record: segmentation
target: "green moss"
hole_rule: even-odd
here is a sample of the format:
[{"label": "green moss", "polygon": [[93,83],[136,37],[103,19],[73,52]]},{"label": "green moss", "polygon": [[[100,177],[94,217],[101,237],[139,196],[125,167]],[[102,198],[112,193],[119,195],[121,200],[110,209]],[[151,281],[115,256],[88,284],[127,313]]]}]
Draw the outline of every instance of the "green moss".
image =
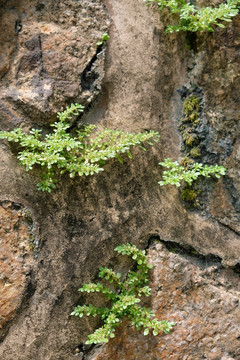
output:
[{"label": "green moss", "polygon": [[29,234],[28,239],[28,243],[30,251],[34,252],[38,251],[37,250],[35,243],[35,239],[33,235],[34,234]]},{"label": "green moss", "polygon": [[189,116],[189,120],[191,123],[198,124],[200,120],[199,119],[199,112],[197,111],[193,111]]},{"label": "green moss", "polygon": [[198,192],[197,192],[191,187],[187,187],[181,190],[181,199],[188,202],[194,202],[198,194]]},{"label": "green moss", "polygon": [[197,147],[195,147],[191,149],[189,153],[191,157],[195,158],[199,158],[201,156],[201,152],[199,148]]},{"label": "green moss", "polygon": [[183,122],[181,123],[185,123],[189,122],[195,125],[199,124],[200,120],[199,116],[200,108],[200,103],[201,99],[196,97],[195,95],[191,95],[187,98],[186,98],[183,104],[183,110],[184,116],[181,121]]},{"label": "green moss", "polygon": [[185,131],[182,136],[183,138],[184,143],[188,146],[191,147],[198,144],[199,141],[197,135],[193,133],[191,133],[191,129],[188,129],[188,131]]},{"label": "green moss", "polygon": [[202,100],[194,95],[191,95],[185,99],[183,106],[183,111],[185,115],[190,115],[194,112],[196,112],[198,114],[200,110],[200,100]]},{"label": "green moss", "polygon": [[182,118],[182,121],[183,123],[190,122],[196,125],[200,122],[199,116],[199,112],[195,111],[191,112],[193,113],[188,114]]},{"label": "green moss", "polygon": [[28,225],[32,225],[33,223],[32,215],[30,210],[25,208],[23,211],[23,214],[24,218],[28,224]]},{"label": "green moss", "polygon": [[[200,120],[200,113],[201,109],[200,106],[201,98],[197,97],[194,95],[189,95],[185,100],[183,104],[183,111],[184,115],[179,126],[179,129],[182,135],[182,138],[185,146],[189,148],[196,146],[199,142],[199,140],[197,134],[196,126],[199,124]],[[200,152],[195,150],[191,153],[193,154],[189,154],[189,150],[185,149],[182,151],[187,151],[189,156],[196,157],[200,157]]]},{"label": "green moss", "polygon": [[179,130],[182,132],[186,129],[187,129],[188,126],[184,124],[182,124],[179,126]]},{"label": "green moss", "polygon": [[194,160],[190,159],[188,156],[184,156],[186,157],[181,158],[180,163],[180,165],[186,167],[184,168],[188,168],[189,165],[193,165],[194,164]]}]

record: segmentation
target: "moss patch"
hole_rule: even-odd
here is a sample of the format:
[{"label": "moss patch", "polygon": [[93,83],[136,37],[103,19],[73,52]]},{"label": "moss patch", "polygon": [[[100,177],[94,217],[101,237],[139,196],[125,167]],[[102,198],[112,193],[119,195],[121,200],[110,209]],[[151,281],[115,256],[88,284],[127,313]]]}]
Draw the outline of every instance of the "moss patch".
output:
[{"label": "moss patch", "polygon": [[[192,93],[188,96],[184,100],[182,109],[183,115],[179,125],[179,129],[181,133],[183,142],[181,149],[183,156],[180,161],[180,165],[187,169],[188,169],[195,163],[195,159],[201,157],[201,151],[199,146],[200,140],[198,134],[198,127],[201,121],[201,115],[202,109],[201,98]],[[200,191],[196,191],[192,186],[185,186],[181,191],[180,197],[184,201],[192,205],[192,206],[196,206],[197,202],[196,198]]]},{"label": "moss patch", "polygon": [[192,158],[199,158],[201,156],[201,152],[199,148],[197,147],[195,147],[191,149],[189,153]]},{"label": "moss patch", "polygon": [[200,98],[195,96],[196,95],[190,95],[190,96],[186,98],[183,105],[183,109],[185,116],[189,116],[193,114],[191,113],[199,113],[200,107],[200,103],[201,99]]},{"label": "moss patch", "polygon": [[180,165],[186,167],[184,168],[188,168],[189,165],[193,165],[194,164],[194,160],[188,157],[189,156],[184,156],[186,157],[181,158],[180,163]]},{"label": "moss patch", "polygon": [[199,194],[199,191],[195,191],[193,187],[185,187],[185,188],[181,190],[181,199],[187,202],[195,202],[196,199],[198,194]]}]

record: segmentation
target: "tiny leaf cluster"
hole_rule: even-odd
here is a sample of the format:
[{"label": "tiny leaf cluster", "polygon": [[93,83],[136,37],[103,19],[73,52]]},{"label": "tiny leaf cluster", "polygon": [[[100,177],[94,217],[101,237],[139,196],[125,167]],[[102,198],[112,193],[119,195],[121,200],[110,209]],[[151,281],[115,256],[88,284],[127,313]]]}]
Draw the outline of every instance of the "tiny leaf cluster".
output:
[{"label": "tiny leaf cluster", "polygon": [[124,317],[128,316],[131,320],[131,324],[136,326],[137,330],[144,329],[144,335],[148,335],[151,329],[155,337],[160,331],[164,331],[165,333],[169,334],[175,322],[161,321],[156,320],[151,310],[140,305],[142,295],[148,296],[152,293],[148,283],[148,271],[154,267],[147,263],[147,259],[145,251],[140,250],[134,245],[124,244],[114,248],[118,253],[129,256],[136,261],[137,267],[136,271],[129,271],[124,281],[120,279],[122,277],[120,273],[116,273],[111,269],[104,267],[100,268],[99,277],[114,285],[114,289],[104,286],[100,283],[93,283],[85,284],[78,291],[85,293],[100,293],[104,295],[106,299],[111,300],[112,304],[111,308],[106,307],[98,308],[92,305],[77,306],[71,314],[80,318],[84,315],[91,316],[98,316],[103,320],[104,325],[96,330],[94,333],[89,335],[86,344],[95,344],[108,342],[110,338],[115,338],[115,329],[121,322]]},{"label": "tiny leaf cluster", "polygon": [[220,178],[221,176],[226,174],[226,170],[223,166],[217,165],[204,165],[200,163],[196,163],[192,164],[187,167],[182,166],[176,161],[174,162],[170,159],[165,159],[164,162],[161,162],[158,164],[169,169],[163,171],[163,181],[158,182],[160,186],[169,185],[167,184],[174,185],[177,187],[179,187],[183,181],[190,185],[199,177],[201,176],[209,178],[212,175],[216,177],[216,178]]},{"label": "tiny leaf cluster", "polygon": [[43,137],[41,130],[36,129],[32,129],[29,134],[24,133],[22,129],[18,128],[10,132],[4,131],[0,131],[0,139],[8,139],[8,141],[19,143],[21,150],[18,154],[18,158],[21,164],[26,166],[26,171],[32,170],[36,166],[40,167],[42,180],[37,186],[39,190],[51,192],[56,186],[58,176],[67,172],[72,179],[75,176],[92,175],[104,170],[103,167],[105,161],[111,158],[116,158],[122,163],[122,159],[119,154],[127,153],[131,159],[130,147],[137,145],[146,150],[142,143],[154,144],[149,140],[158,141],[159,133],[152,131],[136,134],[110,129],[105,129],[98,131],[95,125],[83,125],[81,129],[76,131],[75,137],[71,135],[70,130],[71,125],[69,121],[72,117],[77,116],[84,110],[84,106],[77,104],[73,104],[64,111],[58,113],[58,120],[52,124],[53,132]]},{"label": "tiny leaf cluster", "polygon": [[102,45],[110,39],[110,35],[109,37],[108,33],[103,33],[102,36],[101,41],[100,39],[97,43],[97,46],[101,46]]},{"label": "tiny leaf cluster", "polygon": [[192,4],[192,1],[184,0],[142,0],[149,4],[157,2],[160,10],[167,8],[173,15],[177,14],[179,18],[179,23],[176,25],[169,25],[166,29],[166,33],[170,33],[182,31],[188,31],[192,32],[201,31],[214,31],[213,25],[223,28],[225,28],[225,24],[222,22],[231,22],[232,17],[234,17],[238,14],[239,10],[240,0],[227,0],[227,2],[215,7],[210,6],[199,8]]}]

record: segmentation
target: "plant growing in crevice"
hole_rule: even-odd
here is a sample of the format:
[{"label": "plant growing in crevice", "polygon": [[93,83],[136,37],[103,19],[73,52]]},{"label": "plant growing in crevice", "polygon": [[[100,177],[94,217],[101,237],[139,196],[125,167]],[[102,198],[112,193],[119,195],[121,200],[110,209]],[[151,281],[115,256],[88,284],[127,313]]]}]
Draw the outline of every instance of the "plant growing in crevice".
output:
[{"label": "plant growing in crevice", "polygon": [[170,33],[182,31],[188,31],[192,32],[201,31],[207,31],[211,32],[214,31],[214,25],[223,28],[227,27],[224,23],[231,22],[233,17],[237,15],[239,11],[240,0],[230,0],[215,7],[208,6],[199,8],[192,3],[192,1],[186,0],[142,0],[148,4],[157,3],[160,10],[167,8],[172,15],[177,15],[179,19],[179,23],[176,25],[168,25],[165,31],[166,33]]},{"label": "plant growing in crevice", "polygon": [[159,321],[153,317],[154,315],[151,310],[139,305],[142,295],[149,296],[151,291],[148,285],[148,272],[153,266],[148,264],[145,251],[137,249],[135,245],[125,244],[115,247],[115,251],[123,255],[131,256],[137,263],[137,271],[130,270],[123,282],[120,273],[116,273],[111,269],[104,267],[100,268],[99,277],[106,280],[114,285],[114,290],[99,283],[93,283],[85,284],[78,291],[88,293],[100,293],[104,295],[106,299],[111,300],[112,304],[111,308],[98,308],[91,304],[89,305],[77,306],[71,314],[80,318],[84,315],[91,316],[98,316],[103,320],[104,325],[96,330],[94,333],[89,335],[86,344],[95,344],[108,342],[110,338],[115,338],[115,330],[125,316],[130,317],[132,325],[136,326],[137,330],[144,329],[144,335],[148,335],[151,329],[155,337],[161,331],[169,334],[174,325],[174,322],[163,321]]},{"label": "plant growing in crevice", "polygon": [[131,159],[130,147],[137,145],[145,150],[143,143],[154,145],[150,140],[158,142],[159,133],[152,131],[137,134],[124,132],[119,130],[105,129],[98,131],[96,125],[83,125],[81,129],[76,131],[76,135],[72,136],[70,132],[71,125],[69,120],[83,112],[84,106],[77,104],[73,104],[64,111],[58,113],[58,120],[51,125],[54,129],[52,133],[43,137],[41,130],[32,129],[29,134],[24,133],[22,129],[18,128],[10,132],[4,131],[0,131],[0,139],[8,139],[8,141],[19,143],[21,150],[18,155],[21,164],[26,166],[26,171],[32,170],[36,166],[40,168],[41,172],[42,181],[37,184],[39,190],[51,192],[56,186],[58,176],[67,172],[72,179],[75,175],[84,176],[92,175],[104,170],[103,168],[105,161],[111,158],[116,158],[122,163],[122,159],[119,154],[127,153]]},{"label": "plant growing in crevice", "polygon": [[109,40],[110,36],[109,37],[108,33],[103,33],[102,36],[101,41],[100,39],[97,43],[97,46],[101,46],[106,42]]}]

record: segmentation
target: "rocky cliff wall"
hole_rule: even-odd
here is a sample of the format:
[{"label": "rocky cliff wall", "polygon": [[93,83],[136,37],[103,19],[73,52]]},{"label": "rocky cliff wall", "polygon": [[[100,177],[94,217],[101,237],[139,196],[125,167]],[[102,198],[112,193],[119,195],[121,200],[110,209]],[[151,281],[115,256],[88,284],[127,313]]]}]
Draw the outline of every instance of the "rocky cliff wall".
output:
[{"label": "rocky cliff wall", "polygon": [[[36,190],[38,172],[27,173],[17,162],[15,149],[6,142],[1,142],[1,186],[0,190],[1,240],[1,332],[0,358],[6,360],[103,359],[220,359],[224,360],[239,359],[239,311],[238,267],[240,250],[239,229],[239,63],[239,17],[226,29],[218,29],[213,33],[186,38],[184,34],[164,35],[164,27],[168,20],[166,16],[160,16],[156,7],[146,7],[141,0],[83,1],[66,0],[62,1],[12,0],[1,2],[0,128],[7,131],[17,126],[27,130],[36,125],[47,131],[57,112],[74,101],[85,105],[86,111],[81,121],[129,131],[157,130],[162,135],[159,144],[145,152],[133,150],[133,160],[125,159],[124,166],[113,160],[109,161],[103,173],[92,177],[70,179],[67,175],[62,176],[58,190],[51,194],[41,193]],[[147,339],[126,324],[112,343],[97,350],[82,348],[87,336],[97,324],[96,320],[74,319],[69,315],[75,305],[85,300],[76,292],[80,285],[95,279],[99,266],[114,266],[120,271],[126,268],[127,263],[120,263],[113,250],[117,244],[131,242],[142,248],[149,248],[153,237],[167,244],[176,243],[182,246],[180,254],[173,255],[169,249],[157,245],[148,255],[156,265],[152,277],[153,293],[152,304],[159,318],[175,318],[178,324],[172,335]],[[157,163],[167,157],[177,159],[184,155],[182,137],[179,128],[184,100],[191,93],[200,97],[202,106],[200,124],[197,130],[202,161],[225,164],[229,173],[222,179],[199,184],[201,191],[198,207],[189,206],[181,200],[179,191],[173,187],[160,188],[157,183],[161,178],[161,170]],[[111,34],[107,45],[99,49],[96,44],[104,32]],[[191,254],[186,258],[189,248],[200,255],[195,259]],[[166,292],[166,303],[160,300]]]}]

